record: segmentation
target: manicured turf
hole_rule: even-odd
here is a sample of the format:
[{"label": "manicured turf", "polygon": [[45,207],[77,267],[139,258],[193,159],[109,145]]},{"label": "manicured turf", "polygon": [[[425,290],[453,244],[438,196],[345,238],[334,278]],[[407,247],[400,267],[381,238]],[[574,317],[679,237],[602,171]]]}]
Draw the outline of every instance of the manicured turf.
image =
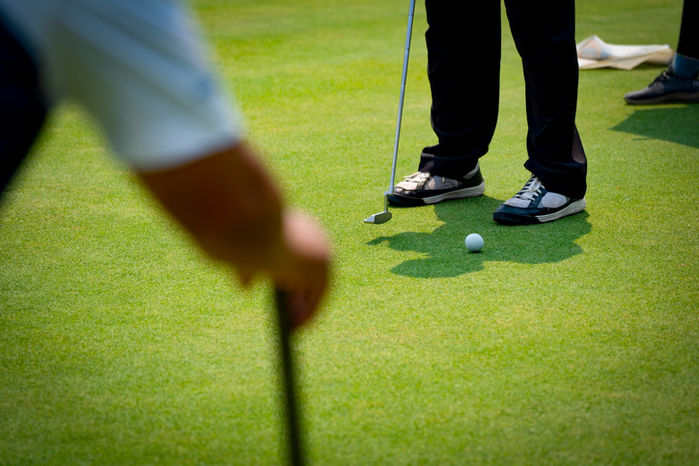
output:
[{"label": "manicured turf", "polygon": [[[364,225],[361,219],[382,209],[382,194],[388,185],[408,1],[250,0],[246,1],[202,0],[193,3],[225,86],[235,91],[251,134],[286,191],[290,203],[319,217],[335,242],[334,284],[322,314],[296,338],[309,458],[312,464],[696,464],[699,460],[698,368],[699,246],[698,241],[699,105],[626,106],[622,94],[646,86],[663,68],[644,66],[632,71],[581,71],[578,124],[589,159],[587,212],[548,225],[503,228],[493,223],[491,211],[523,185],[526,127],[521,66],[504,20],[500,120],[489,154],[481,161],[486,184],[485,197],[414,209],[395,209],[393,221],[381,226]],[[0,218],[0,464],[276,464],[282,461],[282,434],[273,313],[267,282],[243,292],[227,271],[204,261],[185,235],[160,213],[128,173],[109,158],[94,124],[77,107],[66,105],[53,115],[25,168],[4,198]],[[595,33],[609,43],[677,44],[681,4],[680,0],[585,0],[578,3],[578,41]],[[421,147],[435,142],[429,126],[429,89],[425,74],[424,5],[418,2],[398,171],[399,177],[414,172]],[[482,254],[468,254],[462,240],[473,231],[486,239]]]}]

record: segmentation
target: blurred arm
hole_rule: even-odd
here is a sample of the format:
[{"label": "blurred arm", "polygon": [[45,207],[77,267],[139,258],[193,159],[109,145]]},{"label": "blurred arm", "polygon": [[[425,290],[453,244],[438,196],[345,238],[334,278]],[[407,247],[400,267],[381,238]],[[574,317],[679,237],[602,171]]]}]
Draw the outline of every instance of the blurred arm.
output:
[{"label": "blurred arm", "polygon": [[258,273],[269,274],[278,288],[285,291],[289,299],[288,306],[292,325],[299,326],[308,320],[316,310],[327,286],[330,257],[328,242],[324,233],[316,223],[303,216],[283,210],[280,192],[247,144],[239,143],[231,148],[167,170],[137,174],[167,210],[185,227],[208,254],[231,265],[246,285]]}]

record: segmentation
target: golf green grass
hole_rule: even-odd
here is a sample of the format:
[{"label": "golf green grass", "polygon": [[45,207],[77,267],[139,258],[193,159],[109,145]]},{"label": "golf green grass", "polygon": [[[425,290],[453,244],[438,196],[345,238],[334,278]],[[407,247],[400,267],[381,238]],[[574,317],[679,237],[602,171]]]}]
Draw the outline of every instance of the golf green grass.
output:
[{"label": "golf green grass", "polygon": [[[310,464],[336,465],[465,464],[699,464],[699,214],[699,105],[627,106],[622,94],[645,87],[663,68],[645,65],[631,71],[581,71],[577,122],[589,161],[587,211],[550,224],[505,228],[492,222],[492,211],[525,183],[526,125],[521,65],[504,18],[499,124],[488,155],[481,160],[486,196],[415,209],[393,209],[393,219],[384,225],[365,225],[362,219],[383,209],[382,195],[389,182],[408,1],[266,0],[197,0],[192,5],[224,83],[242,108],[250,136],[284,189],[288,203],[320,219],[334,242],[333,285],[320,315],[295,337],[307,453]],[[54,112],[20,175],[14,180],[0,207],[0,464],[281,464],[284,454],[275,326],[269,283],[261,281],[244,291],[229,271],[207,261],[108,152],[99,130],[80,108],[68,103]],[[595,33],[608,43],[677,45],[681,0],[584,0],[577,5],[577,41]],[[421,147],[436,142],[429,125],[430,99],[426,71],[424,3],[417,5],[397,177],[414,172]],[[482,253],[469,254],[462,241],[470,232],[479,232],[486,241]]]}]

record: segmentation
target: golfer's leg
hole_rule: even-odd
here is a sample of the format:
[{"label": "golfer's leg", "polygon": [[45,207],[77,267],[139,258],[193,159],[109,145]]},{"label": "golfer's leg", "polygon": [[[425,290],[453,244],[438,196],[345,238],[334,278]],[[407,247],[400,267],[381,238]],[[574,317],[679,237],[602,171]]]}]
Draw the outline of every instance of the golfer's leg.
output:
[{"label": "golfer's leg", "polygon": [[420,170],[451,178],[459,178],[472,169],[480,156],[486,153],[495,128],[498,113],[500,49],[500,2],[493,0],[476,2],[437,0],[425,0],[428,25],[426,40],[428,55],[428,75],[432,96],[431,120],[433,129],[439,139],[439,144],[426,150],[421,157]]},{"label": "golfer's leg", "polygon": [[575,125],[578,79],[578,67],[574,36],[575,7],[574,0],[539,0],[533,1],[505,0],[508,18],[517,49],[522,59],[526,86],[526,98],[528,126],[527,146],[529,158],[525,164],[526,168],[539,177],[548,189],[574,198],[583,198],[586,188],[586,158]]},{"label": "golfer's leg", "polygon": [[679,38],[678,42],[677,53],[687,57],[699,60],[699,29],[695,21],[699,20],[699,3],[695,0],[685,0],[683,6],[682,17]]},{"label": "golfer's leg", "polygon": [[0,62],[2,66],[0,70],[0,196],[27,153],[37,134],[44,120],[46,109],[38,85],[37,70],[31,58],[0,21]]}]

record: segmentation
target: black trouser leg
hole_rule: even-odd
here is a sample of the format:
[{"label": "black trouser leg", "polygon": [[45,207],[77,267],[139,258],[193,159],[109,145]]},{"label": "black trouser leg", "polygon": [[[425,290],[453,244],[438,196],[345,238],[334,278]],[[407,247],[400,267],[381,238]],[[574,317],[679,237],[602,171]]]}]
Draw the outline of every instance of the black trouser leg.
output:
[{"label": "black trouser leg", "polygon": [[679,38],[678,42],[677,53],[695,59],[699,59],[699,27],[697,23],[699,20],[699,1],[695,0],[685,0],[683,4],[682,17]]},{"label": "black trouser leg", "polygon": [[506,9],[515,44],[522,59],[525,80],[528,129],[527,141],[528,159],[524,166],[540,178],[547,189],[575,198],[583,197],[586,190],[586,176],[587,162],[575,125],[578,79],[578,68],[574,36],[575,12],[574,0],[505,0]]},{"label": "black trouser leg", "polygon": [[486,153],[496,125],[499,95],[500,37],[500,0],[467,1],[425,0],[428,25],[426,40],[428,55],[428,75],[432,96],[431,120],[433,129],[438,138],[439,144],[426,150],[421,157],[419,170],[454,178],[461,177],[474,167],[479,157]]},{"label": "black trouser leg", "polygon": [[46,107],[39,88],[36,68],[32,60],[24,49],[14,38],[0,21],[0,85],[0,197],[27,153],[43,123],[46,113]]}]

